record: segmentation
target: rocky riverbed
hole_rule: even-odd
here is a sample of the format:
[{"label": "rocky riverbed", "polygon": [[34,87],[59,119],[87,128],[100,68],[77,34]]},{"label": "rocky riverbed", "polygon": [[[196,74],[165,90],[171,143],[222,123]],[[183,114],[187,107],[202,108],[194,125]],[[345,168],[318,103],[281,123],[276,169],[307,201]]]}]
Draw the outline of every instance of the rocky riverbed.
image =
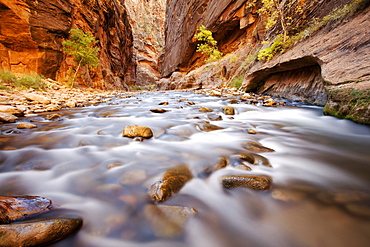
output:
[{"label": "rocky riverbed", "polygon": [[[51,199],[57,209],[42,213],[51,218],[66,218],[72,214],[74,219],[83,219],[84,224],[79,233],[52,246],[177,246],[244,246],[247,241],[252,246],[276,246],[276,241],[285,246],[296,246],[299,242],[313,247],[323,243],[328,246],[364,246],[368,243],[370,191],[368,185],[370,180],[368,167],[370,139],[370,128],[352,122],[322,115],[322,108],[281,99],[229,90],[142,92],[120,92],[100,103],[74,108],[64,107],[56,112],[28,113],[14,121],[0,124],[0,194],[5,196],[18,195],[37,195]],[[18,127],[21,122],[36,125],[30,129]]]}]

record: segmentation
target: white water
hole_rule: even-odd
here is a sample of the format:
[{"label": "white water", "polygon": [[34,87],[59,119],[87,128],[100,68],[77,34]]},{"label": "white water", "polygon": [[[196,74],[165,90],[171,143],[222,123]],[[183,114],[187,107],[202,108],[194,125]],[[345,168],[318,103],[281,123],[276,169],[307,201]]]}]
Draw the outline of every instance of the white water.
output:
[{"label": "white water", "polygon": [[[112,103],[61,112],[64,118],[54,122],[38,119],[38,128],[11,134],[16,124],[5,124],[1,126],[0,161],[0,195],[28,194],[49,197],[58,208],[55,214],[71,214],[81,216],[84,220],[84,225],[79,234],[52,246],[221,246],[369,246],[370,239],[370,128],[344,120],[323,116],[319,107],[285,107],[271,108],[242,104],[234,104],[238,114],[232,117],[221,114],[221,106],[228,105],[229,99],[204,96],[181,92],[141,94],[130,98],[114,99]],[[155,236],[143,214],[143,207],[149,203],[146,196],[146,189],[157,175],[169,168],[183,163],[190,167],[195,177],[183,187],[179,193],[164,204],[194,207],[199,213],[188,221],[182,237],[175,239],[163,239]],[[252,171],[240,170],[232,166],[216,171],[209,178],[196,177],[206,166],[216,164],[220,156],[231,156],[244,151],[242,142],[257,141],[276,152],[258,154],[268,159],[272,167],[252,166]],[[224,175],[238,175],[242,174],[264,174],[272,177],[273,186],[270,192],[257,192],[242,188],[225,191],[218,180]],[[140,143],[121,136],[123,128],[130,124],[150,126],[154,133],[154,138]],[[223,121],[210,122],[225,129],[208,132],[201,131],[202,121],[207,120],[208,113],[199,112],[199,106],[213,108],[215,114],[223,115]],[[153,108],[164,108],[171,111],[163,114],[149,112]],[[109,170],[107,166],[114,163],[122,164]],[[249,128],[256,130],[256,135],[247,134]],[[170,105],[158,106],[162,101],[168,101]],[[187,105],[186,101],[193,101],[197,105]]]}]

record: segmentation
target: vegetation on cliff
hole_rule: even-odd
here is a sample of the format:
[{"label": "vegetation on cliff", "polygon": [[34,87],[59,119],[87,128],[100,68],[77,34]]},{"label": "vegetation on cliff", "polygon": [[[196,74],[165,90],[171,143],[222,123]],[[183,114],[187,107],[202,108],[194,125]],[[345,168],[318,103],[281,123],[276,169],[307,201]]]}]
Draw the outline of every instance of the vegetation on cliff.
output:
[{"label": "vegetation on cliff", "polygon": [[197,30],[198,32],[193,36],[196,40],[201,42],[201,43],[197,45],[197,52],[201,52],[201,53],[206,55],[209,57],[204,61],[209,62],[217,61],[218,60],[223,56],[222,52],[220,52],[217,46],[217,42],[213,37],[213,35],[211,31],[207,30],[205,26],[201,25]]},{"label": "vegetation on cliff", "polygon": [[80,71],[81,66],[87,68],[88,70],[92,68],[100,65],[99,60],[99,48],[95,46],[98,42],[93,35],[89,32],[85,33],[83,30],[77,29],[70,29],[70,39],[63,41],[64,51],[67,54],[74,57],[74,61],[77,63],[74,69],[74,74],[72,80],[75,81],[77,75]]}]

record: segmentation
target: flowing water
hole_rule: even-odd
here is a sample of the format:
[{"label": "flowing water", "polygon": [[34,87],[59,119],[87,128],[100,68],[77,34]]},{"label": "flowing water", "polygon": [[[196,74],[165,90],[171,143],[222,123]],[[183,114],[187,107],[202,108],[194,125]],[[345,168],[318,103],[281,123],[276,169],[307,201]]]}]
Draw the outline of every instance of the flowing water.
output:
[{"label": "flowing water", "polygon": [[[48,214],[82,216],[85,224],[78,234],[52,246],[172,246],[221,246],[370,246],[370,127],[322,115],[322,108],[304,105],[297,106],[269,107],[241,103],[230,104],[231,98],[220,98],[184,92],[154,92],[139,94],[128,97],[117,97],[108,103],[58,112],[61,116],[54,120],[46,120],[46,114],[23,120],[35,122],[39,128],[28,130],[17,130],[14,124],[1,124],[0,147],[0,195],[36,195],[50,198],[57,207]],[[152,221],[145,210],[148,204],[147,189],[154,180],[166,170],[181,164],[189,166],[194,176],[179,192],[163,204],[195,208],[198,213],[187,221],[181,235],[164,237],[156,233],[158,229],[169,227]],[[225,175],[246,175],[251,174],[266,175],[272,177],[272,188],[268,191],[255,191],[245,188],[223,189],[219,179]],[[246,151],[242,145],[247,142],[257,142],[276,151],[260,153],[258,157],[267,159],[271,166],[251,166],[251,171],[239,169],[234,155]],[[142,142],[121,136],[126,125],[144,125],[153,129],[154,137]],[[230,158],[232,164],[207,176],[201,176],[205,167],[215,165],[222,156]],[[226,105],[233,106],[237,112],[235,116],[224,115],[220,109]],[[208,132],[201,130],[205,121],[224,128]],[[150,112],[151,108],[163,108],[170,111],[162,114]],[[199,112],[200,105],[214,109],[212,113]],[[222,115],[223,121],[211,121],[213,115]],[[248,129],[256,130],[256,134],[248,134]],[[158,106],[166,100],[170,104]]]}]

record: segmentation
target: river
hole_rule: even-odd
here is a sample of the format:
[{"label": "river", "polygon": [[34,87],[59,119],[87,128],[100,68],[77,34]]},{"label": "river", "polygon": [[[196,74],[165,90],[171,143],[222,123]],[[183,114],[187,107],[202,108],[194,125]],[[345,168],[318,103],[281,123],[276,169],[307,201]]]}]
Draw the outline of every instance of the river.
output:
[{"label": "river", "polygon": [[[23,119],[35,123],[39,128],[18,130],[15,124],[1,124],[0,147],[0,195],[36,195],[51,198],[56,208],[49,215],[75,215],[84,218],[84,226],[77,235],[53,245],[57,247],[124,246],[132,247],[149,246],[193,247],[284,246],[370,246],[370,127],[323,115],[321,107],[289,102],[286,106],[266,107],[244,103],[230,104],[231,97],[220,98],[187,92],[151,92],[113,98],[110,102],[97,105],[60,111],[55,120],[46,120],[49,113]],[[188,165],[194,177],[178,193],[162,204],[194,208],[198,213],[188,219],[180,235],[165,237],[157,233],[156,228],[167,227],[151,222],[146,209],[150,202],[147,196],[147,189],[156,177],[168,169],[178,165]],[[255,191],[245,188],[224,189],[219,180],[226,175],[246,175],[250,174],[266,175],[272,178],[272,188],[267,191]],[[243,143],[254,142],[276,151],[256,154],[260,158],[268,161],[271,166],[251,165],[251,170],[243,170],[238,167],[242,162],[235,158],[238,153],[244,152]],[[122,130],[128,125],[142,125],[152,128],[154,138],[138,141],[122,136]],[[227,157],[232,161],[226,168],[215,171],[208,176],[201,175],[206,167],[217,163],[220,157]],[[207,121],[224,129],[206,132],[201,128]],[[221,108],[228,105],[237,109],[234,116],[222,114]],[[154,107],[168,110],[163,114],[150,112]],[[199,112],[200,105],[212,109],[211,113]],[[218,115],[222,117],[223,121],[211,121]],[[166,101],[169,105],[158,105]],[[257,132],[252,135],[249,128]]]}]

